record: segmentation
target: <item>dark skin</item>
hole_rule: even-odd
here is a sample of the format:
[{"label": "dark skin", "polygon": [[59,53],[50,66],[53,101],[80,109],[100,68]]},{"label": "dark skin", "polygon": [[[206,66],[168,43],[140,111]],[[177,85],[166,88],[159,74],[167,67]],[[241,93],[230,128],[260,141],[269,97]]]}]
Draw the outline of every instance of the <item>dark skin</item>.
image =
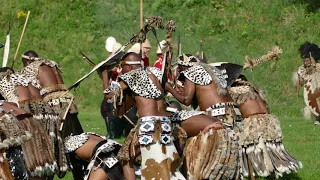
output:
[{"label": "dark skin", "polygon": [[26,112],[25,110],[18,107],[17,106],[15,103],[7,102],[3,102],[2,106],[1,107],[2,109],[3,107],[4,112],[1,112],[0,113],[0,117],[4,115],[4,113],[5,112],[13,111],[11,113],[15,116],[22,115],[20,114],[25,114]]},{"label": "dark skin", "polygon": [[42,100],[42,96],[40,95],[40,91],[36,88],[30,84],[29,83],[28,87],[20,86],[16,86],[18,96],[19,100],[20,104],[21,103],[32,100],[40,100],[38,101]]},{"label": "dark skin", "polygon": [[170,92],[178,101],[188,106],[191,105],[192,100],[195,95],[197,99],[199,104],[199,106],[201,111],[204,111],[212,105],[214,104],[226,102],[232,102],[232,100],[231,96],[227,94],[226,96],[220,96],[217,91],[217,86],[216,86],[214,81],[212,81],[209,85],[205,86],[196,85],[196,84],[187,79],[185,79],[183,93],[180,93],[175,90],[169,83],[166,83],[166,90]]},{"label": "dark skin", "polygon": [[[40,82],[40,84],[42,88],[58,84],[63,84],[63,81],[61,76],[57,70],[56,69],[46,65],[41,65],[43,66],[40,66],[38,71],[37,78]],[[99,142],[103,141],[104,140],[100,137],[93,135],[89,135],[89,139],[88,140],[83,146],[78,149],[77,149],[75,153],[77,158],[84,160],[88,162],[91,160],[92,156],[92,152],[94,148]],[[96,180],[107,180],[108,178],[106,173],[100,167],[96,170],[91,172],[89,179]]]},{"label": "dark skin", "polygon": [[[220,123],[220,121],[211,117],[212,116],[204,115],[195,115],[181,122],[180,126],[185,130],[189,138],[197,135],[201,132],[199,131],[209,131],[207,130],[212,129],[216,130],[221,128]],[[182,110],[181,106],[177,102],[175,103],[171,103],[169,106],[178,110]],[[167,116],[168,116],[172,113],[168,112],[167,111]],[[213,123],[213,119],[216,122],[218,123]]]},{"label": "dark skin", "polygon": [[[166,90],[172,94],[177,100],[187,106],[191,105],[193,97],[196,96],[201,111],[204,111],[212,105],[214,104],[226,102],[231,102],[233,101],[230,95],[228,94],[225,96],[220,96],[217,91],[217,86],[213,80],[209,85],[205,86],[196,85],[196,84],[185,78],[183,90],[179,86],[179,90],[175,90],[170,83],[166,83]],[[201,131],[206,131],[210,129],[214,129],[223,128],[223,126],[217,123],[218,120],[210,116],[202,115],[198,115],[200,116],[195,116],[185,121],[181,124],[183,128],[187,131],[188,135],[197,135]],[[178,72],[180,72],[190,67],[183,66],[179,66]]]},{"label": "dark skin", "polygon": [[[166,116],[166,113],[164,108],[164,104],[163,97],[162,97],[158,99],[152,99],[146,98],[139,96],[134,96],[134,97],[139,115],[139,117],[152,116]],[[135,180],[135,176],[133,166],[132,168],[131,161],[124,165],[128,167],[128,171],[123,173],[127,174],[128,179],[133,180]],[[130,71],[141,67],[141,65],[133,65],[123,64],[121,68],[122,68],[122,73],[126,73]],[[134,53],[127,55],[123,60],[124,62],[131,61],[140,61],[140,56]],[[102,74],[104,85],[107,88],[109,84],[108,70],[103,70]],[[148,74],[148,75],[159,89],[161,89],[161,85],[160,83],[153,74]],[[120,85],[123,90],[128,89],[128,85],[124,82],[120,80]],[[109,99],[115,95],[111,93],[104,96],[108,99]]]},{"label": "dark skin", "polygon": [[[167,116],[168,114],[165,110],[164,102],[164,98],[162,97],[161,97],[157,99],[153,99],[145,98],[141,96],[134,96],[135,101],[137,106],[138,114],[139,112],[139,117],[152,116]],[[130,71],[142,67],[139,65],[131,65],[126,64],[122,65],[122,73],[126,73]],[[140,61],[140,56],[134,53],[127,55],[123,60],[124,62],[131,61]],[[148,75],[156,86],[158,87],[158,89],[162,90],[160,82],[157,79],[153,74],[149,73],[148,74]],[[109,79],[107,71],[106,73],[102,73],[103,79],[105,83],[109,84]],[[121,81],[120,80],[120,85],[123,90],[128,88],[128,86],[125,82]],[[111,93],[104,96],[108,99],[111,98],[115,94]],[[134,171],[132,168],[131,172],[133,177],[136,175],[134,175]],[[192,124],[192,120],[186,125]],[[216,126],[220,126],[222,125],[216,124]],[[196,132],[199,133],[200,130]],[[212,120],[212,118],[209,119]],[[212,124],[212,122],[209,123]],[[130,164],[130,162],[127,163]]]},{"label": "dark skin", "polygon": [[[140,117],[149,116],[167,116],[168,114],[165,110],[164,102],[164,98],[162,97],[156,100],[146,98],[139,96],[135,96],[135,100],[137,105],[138,112]],[[214,123],[218,121],[216,119],[215,121],[212,117],[204,115],[198,115],[200,116],[195,116],[190,118],[182,123],[182,128],[184,128],[189,136],[193,136],[198,134],[201,130],[203,130],[210,125],[212,125],[212,127],[210,128],[216,129],[223,128],[223,126],[218,123]],[[124,61],[139,61],[140,58],[139,55],[133,54],[128,55]],[[126,65],[122,67],[122,72],[125,73],[130,71],[139,67],[139,66]],[[153,74],[149,74],[149,76],[157,87],[162,90],[160,83]],[[120,84],[122,88],[123,89],[129,88],[128,87],[125,83],[121,81]],[[106,98],[110,98],[114,95],[112,94],[108,94],[110,95],[106,95]],[[203,119],[200,124],[198,118],[199,118]],[[110,79],[106,77],[105,77],[104,79]],[[104,74],[107,75],[107,73]]]},{"label": "dark skin", "polygon": [[40,82],[40,84],[42,88],[58,84],[63,84],[63,81],[61,75],[57,71],[56,69],[46,65],[43,65],[39,67],[37,78]]},{"label": "dark skin", "polygon": [[[197,85],[189,80],[185,78],[183,82],[184,84],[183,92],[180,90],[179,92],[172,88],[172,86],[170,83],[166,83],[166,90],[172,94],[178,101],[188,106],[192,103],[192,100],[195,95],[196,97],[201,111],[204,111],[209,107],[214,104],[225,102],[232,102],[232,97],[228,94],[225,96],[220,96],[217,91],[217,87],[214,81],[214,79],[209,85],[203,86]],[[178,69],[179,73],[189,68],[190,67],[178,65]]]},{"label": "dark skin", "polygon": [[[156,99],[158,100],[146,98],[139,96],[135,96],[134,99],[135,99],[138,111],[140,117],[151,116],[165,116],[164,111],[164,110],[159,111],[158,103],[157,101],[161,99]],[[141,67],[141,65],[131,65],[125,64],[121,66],[122,70],[122,73],[126,73],[130,71]],[[140,61],[140,56],[134,53],[133,53],[129,55],[122,61]],[[107,74],[108,69],[102,72],[102,75],[105,86],[104,84],[104,87],[108,87],[109,81],[108,72]],[[149,77],[154,80],[153,81],[157,84],[155,85],[161,87],[160,83],[158,81],[154,81],[156,78],[153,74],[149,74]],[[128,88],[128,86],[125,82],[121,81],[119,82],[123,90],[124,90]],[[107,97],[105,98],[110,99],[115,94],[111,93],[104,96]]]},{"label": "dark skin", "polygon": [[248,98],[246,102],[242,104],[241,104],[239,108],[243,118],[247,118],[252,115],[259,114],[267,114],[268,112],[268,111],[263,101],[259,95],[256,99],[254,99]]}]

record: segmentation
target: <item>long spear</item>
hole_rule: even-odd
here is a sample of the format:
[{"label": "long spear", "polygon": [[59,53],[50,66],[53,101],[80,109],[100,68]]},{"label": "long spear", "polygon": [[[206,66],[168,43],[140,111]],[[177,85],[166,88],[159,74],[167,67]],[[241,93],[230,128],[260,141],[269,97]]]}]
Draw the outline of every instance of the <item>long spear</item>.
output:
[{"label": "long spear", "polygon": [[[143,0],[140,0],[140,29],[144,28],[143,27]],[[143,57],[142,42],[141,44],[140,42],[140,52],[141,60]]]},{"label": "long spear", "polygon": [[27,25],[30,13],[30,11],[28,11],[26,19],[24,25],[21,36],[20,37],[20,38],[17,49],[16,50],[12,64],[11,68],[15,67],[14,66],[15,61],[20,47],[22,40],[22,39],[24,35],[25,30]]},{"label": "long spear", "polygon": [[73,88],[77,87],[82,81],[88,77],[95,71],[105,64],[114,64],[118,62],[114,62],[114,57],[116,56],[126,48],[129,44],[137,42],[141,43],[145,41],[147,32],[154,28],[163,28],[162,23],[162,18],[158,16],[155,17],[152,17],[148,19],[147,24],[135,35],[126,43],[114,54],[111,56],[110,56],[105,60],[96,65],[92,70],[77,81],[70,87],[67,89],[71,90]]},{"label": "long spear", "polygon": [[92,61],[88,58],[90,57],[87,57],[81,50],[80,52],[82,55],[83,59],[84,59],[93,67],[97,65]]}]

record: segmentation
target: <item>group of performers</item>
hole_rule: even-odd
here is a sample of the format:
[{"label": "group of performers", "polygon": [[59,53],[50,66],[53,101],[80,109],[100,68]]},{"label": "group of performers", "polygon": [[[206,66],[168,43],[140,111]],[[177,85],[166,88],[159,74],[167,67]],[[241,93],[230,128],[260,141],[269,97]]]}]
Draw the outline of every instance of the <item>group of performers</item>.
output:
[{"label": "group of performers", "polygon": [[[241,74],[242,66],[229,63],[221,63],[207,64],[191,54],[182,54],[176,58],[178,74],[168,76],[166,62],[160,68],[146,66],[139,54],[133,51],[125,52],[117,61],[118,71],[117,77],[113,78],[114,64],[104,64],[98,68],[103,83],[105,99],[112,108],[112,115],[127,120],[132,127],[122,145],[112,140],[94,133],[84,132],[77,116],[78,111],[74,102],[74,97],[65,86],[60,74],[62,70],[56,62],[38,56],[35,51],[28,51],[22,55],[23,68],[17,71],[4,67],[0,73],[0,91],[1,95],[0,108],[0,178],[7,180],[16,179],[52,179],[56,174],[60,179],[71,169],[74,179],[87,179],[134,180],[138,177],[143,180],[160,179],[241,179],[246,176],[254,180],[256,176],[277,178],[302,168],[302,163],[290,155],[283,145],[279,119],[270,112],[265,96],[262,91],[251,84],[245,76]],[[305,64],[299,69],[300,85],[304,82],[307,99],[313,99],[308,106],[312,107],[313,111],[319,113],[319,77],[318,58],[308,43],[299,48]],[[253,68],[258,64],[278,56],[282,51],[276,46],[271,53],[256,59],[248,59],[244,68]],[[134,108],[138,112],[138,121],[132,121],[125,115]],[[170,45],[170,39],[161,43],[161,53],[165,54]],[[168,93],[177,101],[168,100]],[[193,110],[185,110],[185,106],[192,106]]]},{"label": "group of performers", "polygon": [[60,178],[64,177],[68,170],[72,170],[74,179],[119,179],[123,176],[123,169],[115,156],[122,145],[112,140],[108,140],[103,136],[93,133],[84,133],[80,123],[77,117],[77,108],[73,101],[74,97],[66,88],[60,75],[61,70],[58,64],[51,60],[40,58],[35,51],[28,51],[22,55],[22,60],[24,68],[15,72],[9,68],[1,68],[1,82],[0,86],[1,98],[0,111],[1,109],[0,126],[1,140],[0,144],[1,152],[1,171],[0,177],[3,179],[35,179],[40,177],[43,179],[53,179],[55,174]]}]

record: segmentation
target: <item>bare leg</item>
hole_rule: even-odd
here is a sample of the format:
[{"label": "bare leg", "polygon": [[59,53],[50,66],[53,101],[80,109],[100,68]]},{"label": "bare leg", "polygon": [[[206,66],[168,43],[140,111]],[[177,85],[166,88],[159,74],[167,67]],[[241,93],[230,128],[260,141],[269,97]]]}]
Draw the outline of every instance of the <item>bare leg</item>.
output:
[{"label": "bare leg", "polygon": [[126,180],[134,180],[136,179],[135,174],[135,170],[134,170],[132,161],[130,161],[125,164],[123,164],[123,170],[124,176]]},{"label": "bare leg", "polygon": [[[204,115],[197,115],[189,118],[181,123],[181,127],[186,131],[188,136],[190,137],[195,136],[197,135],[207,127],[207,129],[210,128],[215,128],[216,126],[217,125],[213,123],[219,122],[221,121],[217,120],[210,116]],[[208,126],[211,125],[212,125],[212,127]],[[221,127],[222,129],[222,126]]]},{"label": "bare leg", "polygon": [[[93,135],[89,135],[89,137],[88,141],[78,149],[75,152],[77,157],[88,162],[91,161],[94,149],[95,149],[100,142],[104,143],[104,139],[98,136]],[[102,166],[94,164],[96,165],[91,169],[89,177],[90,180],[108,180],[108,171],[106,171],[102,168],[104,168],[103,164]],[[119,165],[121,164],[118,164],[118,165],[121,170],[118,172],[116,173],[122,173],[122,170],[120,166]],[[112,174],[109,174],[109,176],[111,175],[112,177]]]},{"label": "bare leg", "polygon": [[[102,168],[98,168],[98,169],[91,171],[89,178],[89,180],[108,180],[108,177],[104,170]],[[94,166],[93,169],[95,168]]]},{"label": "bare leg", "polygon": [[314,123],[316,125],[320,125],[320,116],[319,116],[317,117],[316,118],[316,119]]}]

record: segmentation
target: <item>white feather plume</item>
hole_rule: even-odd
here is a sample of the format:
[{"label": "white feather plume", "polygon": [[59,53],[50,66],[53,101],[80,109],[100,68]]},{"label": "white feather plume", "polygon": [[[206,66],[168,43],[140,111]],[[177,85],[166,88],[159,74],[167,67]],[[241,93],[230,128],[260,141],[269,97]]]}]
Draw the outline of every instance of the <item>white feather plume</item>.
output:
[{"label": "white feather plume", "polygon": [[7,65],[9,55],[10,45],[10,31],[8,31],[8,33],[6,37],[6,41],[4,49],[4,53],[3,58],[2,67],[6,67]]}]

